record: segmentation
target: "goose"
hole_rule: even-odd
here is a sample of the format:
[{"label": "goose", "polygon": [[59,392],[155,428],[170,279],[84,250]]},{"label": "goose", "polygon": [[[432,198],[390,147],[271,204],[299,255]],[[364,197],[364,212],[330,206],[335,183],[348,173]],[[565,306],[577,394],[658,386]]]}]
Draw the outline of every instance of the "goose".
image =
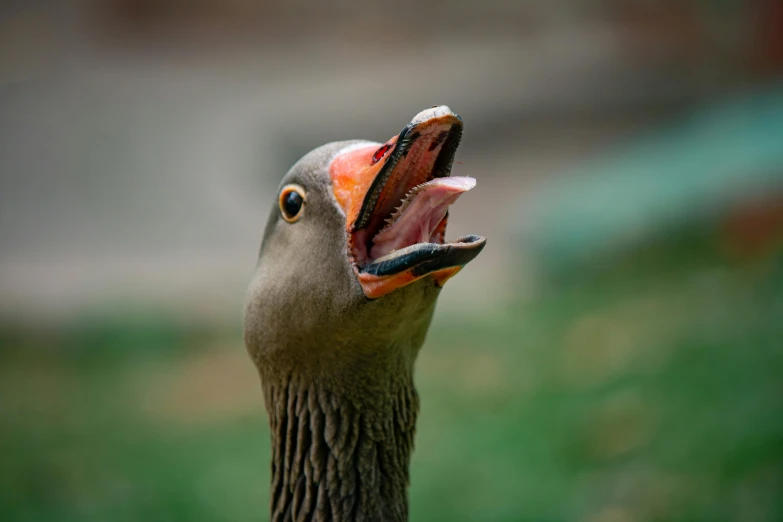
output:
[{"label": "goose", "polygon": [[267,222],[245,306],[245,345],[259,373],[271,434],[270,520],[403,521],[408,519],[409,468],[419,402],[413,379],[414,364],[432,319],[436,300],[444,283],[480,253],[487,240],[472,234],[446,243],[445,239],[449,206],[476,184],[472,177],[451,177],[451,168],[463,131],[463,120],[446,106],[435,106],[421,112],[387,143],[358,140],[330,143],[305,154],[283,177]]}]

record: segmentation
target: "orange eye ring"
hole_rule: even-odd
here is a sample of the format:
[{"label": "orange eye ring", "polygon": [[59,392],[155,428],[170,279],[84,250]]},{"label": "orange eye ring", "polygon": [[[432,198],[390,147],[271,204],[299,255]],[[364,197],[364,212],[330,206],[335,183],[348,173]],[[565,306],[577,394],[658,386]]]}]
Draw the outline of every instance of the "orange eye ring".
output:
[{"label": "orange eye ring", "polygon": [[281,190],[279,198],[279,206],[281,214],[284,220],[289,223],[293,223],[299,220],[303,216],[306,199],[306,192],[301,186],[294,184],[288,184]]}]

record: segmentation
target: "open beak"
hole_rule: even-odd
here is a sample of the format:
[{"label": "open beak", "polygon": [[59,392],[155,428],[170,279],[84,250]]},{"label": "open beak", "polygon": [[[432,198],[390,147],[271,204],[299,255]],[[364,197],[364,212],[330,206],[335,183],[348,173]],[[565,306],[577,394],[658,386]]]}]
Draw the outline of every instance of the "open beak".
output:
[{"label": "open beak", "polygon": [[475,187],[475,180],[468,177],[450,177],[451,168],[462,133],[462,120],[446,106],[438,106],[421,112],[397,135],[384,144],[361,144],[344,150],[331,161],[330,170],[335,198],[345,212],[348,237],[348,255],[367,298],[377,298],[424,277],[430,276],[441,286],[483,249],[486,239],[479,236],[465,236],[451,243],[444,242],[449,208],[461,194]]}]

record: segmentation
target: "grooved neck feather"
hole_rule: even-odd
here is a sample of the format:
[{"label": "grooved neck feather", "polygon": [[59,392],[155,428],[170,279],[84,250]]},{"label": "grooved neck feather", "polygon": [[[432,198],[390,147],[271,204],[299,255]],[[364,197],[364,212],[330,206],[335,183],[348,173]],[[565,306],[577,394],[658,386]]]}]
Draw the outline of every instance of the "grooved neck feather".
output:
[{"label": "grooved neck feather", "polygon": [[349,521],[406,521],[408,513],[407,493],[409,461],[413,443],[418,397],[412,383],[412,376],[408,373],[390,381],[388,389],[375,392],[373,396],[352,397],[300,376],[290,375],[275,381],[265,382],[264,390],[272,437],[272,478],[270,508],[272,521],[298,520]]}]

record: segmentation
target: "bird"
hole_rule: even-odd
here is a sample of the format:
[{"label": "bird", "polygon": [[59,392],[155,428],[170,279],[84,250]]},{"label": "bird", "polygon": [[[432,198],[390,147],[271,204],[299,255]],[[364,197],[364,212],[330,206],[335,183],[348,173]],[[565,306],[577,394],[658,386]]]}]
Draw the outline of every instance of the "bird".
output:
[{"label": "bird", "polygon": [[450,175],[463,130],[463,119],[443,104],[420,112],[397,134],[385,143],[357,140],[330,143],[312,150],[295,163],[282,179],[264,231],[257,262],[247,293],[244,324],[245,345],[259,373],[271,435],[270,520],[275,521],[297,520],[340,521],[403,521],[408,519],[409,467],[420,400],[413,382],[414,363],[423,344],[442,286],[483,250],[487,238],[471,234],[446,243],[445,235],[450,205],[477,184],[472,177]]}]

